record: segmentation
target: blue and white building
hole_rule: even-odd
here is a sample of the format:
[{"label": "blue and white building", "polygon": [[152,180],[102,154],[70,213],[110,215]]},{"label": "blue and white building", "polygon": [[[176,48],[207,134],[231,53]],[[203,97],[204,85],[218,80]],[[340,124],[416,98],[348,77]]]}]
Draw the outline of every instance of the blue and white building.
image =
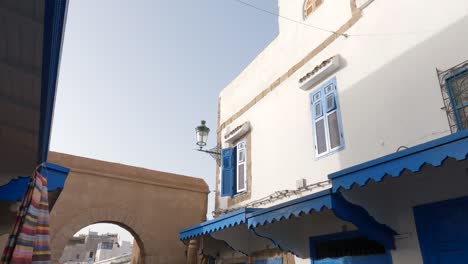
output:
[{"label": "blue and white building", "polygon": [[67,0],[25,0],[23,1],[0,1],[0,156],[0,235],[3,240],[11,229],[16,217],[17,202],[21,201],[29,183],[29,177],[40,164],[41,173],[48,178],[49,196],[49,206],[52,207],[64,186],[69,169],[47,162],[47,158],[53,113],[64,28],[66,18]]},{"label": "blue and white building", "polygon": [[217,142],[222,149],[222,163],[217,172],[214,219],[180,231],[180,239],[190,245],[188,251],[198,248],[199,260],[214,263],[312,263],[316,264],[355,263],[415,264],[468,263],[468,48],[468,2],[463,0],[444,2],[435,0],[419,1],[395,0],[279,0],[279,13],[290,20],[279,18],[279,35],[240,75],[221,91],[219,99]]}]

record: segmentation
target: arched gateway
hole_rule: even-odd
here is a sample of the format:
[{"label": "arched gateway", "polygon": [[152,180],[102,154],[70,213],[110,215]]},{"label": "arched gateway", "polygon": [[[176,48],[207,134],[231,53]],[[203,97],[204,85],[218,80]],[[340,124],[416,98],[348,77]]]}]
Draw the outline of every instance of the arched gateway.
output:
[{"label": "arched gateway", "polygon": [[208,186],[203,180],[194,178],[118,164],[57,153],[49,153],[49,161],[71,169],[64,188],[51,213],[50,226],[52,256],[53,262],[57,263],[68,240],[80,229],[91,224],[105,222],[120,225],[131,232],[137,241],[137,256],[133,256],[136,263],[148,264],[153,263],[185,263],[185,247],[179,240],[178,233],[180,229],[197,223],[206,218]]}]

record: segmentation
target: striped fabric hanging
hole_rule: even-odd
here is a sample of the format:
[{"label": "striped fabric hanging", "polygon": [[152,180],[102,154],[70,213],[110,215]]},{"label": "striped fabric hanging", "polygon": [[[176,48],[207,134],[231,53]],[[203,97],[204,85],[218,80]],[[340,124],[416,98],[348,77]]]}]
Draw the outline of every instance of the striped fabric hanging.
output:
[{"label": "striped fabric hanging", "polygon": [[27,263],[42,264],[51,264],[51,259],[49,241],[49,216],[47,179],[36,171],[31,181],[18,212],[16,221],[1,259],[0,264],[23,264]]}]

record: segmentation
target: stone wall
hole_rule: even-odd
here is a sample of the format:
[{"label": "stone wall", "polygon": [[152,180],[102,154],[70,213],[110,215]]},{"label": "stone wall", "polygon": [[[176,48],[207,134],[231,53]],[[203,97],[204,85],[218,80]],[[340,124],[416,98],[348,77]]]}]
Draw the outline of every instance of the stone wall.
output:
[{"label": "stone wall", "polygon": [[185,263],[185,246],[178,240],[178,233],[180,229],[193,225],[206,220],[208,185],[200,179],[96,160],[51,152],[48,161],[71,169],[64,188],[51,213],[50,225],[52,254],[53,263],[57,262],[67,242],[76,232],[90,224],[105,222],[119,225],[130,231],[135,238],[139,247],[140,255],[133,260],[137,263]]}]

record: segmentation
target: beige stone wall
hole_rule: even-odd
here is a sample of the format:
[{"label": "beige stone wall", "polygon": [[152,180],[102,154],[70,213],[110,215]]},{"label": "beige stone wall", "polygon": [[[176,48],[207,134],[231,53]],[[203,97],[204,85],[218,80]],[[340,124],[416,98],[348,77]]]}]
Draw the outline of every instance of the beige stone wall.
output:
[{"label": "beige stone wall", "polygon": [[65,245],[71,236],[82,228],[94,223],[105,222],[114,223],[122,226],[131,232],[137,241],[140,251],[141,263],[150,264],[155,263],[168,263],[172,264],[185,263],[185,246],[178,240],[178,233],[180,229],[199,223],[206,219],[208,186],[203,180],[189,177],[107,162],[51,152],[48,161],[71,169],[64,188],[51,213],[50,225],[52,256],[54,263],[58,261]]},{"label": "beige stone wall", "polygon": [[134,240],[133,242],[132,253],[131,260],[131,264],[142,264],[142,257],[141,255],[142,253],[138,245],[138,241]]}]

